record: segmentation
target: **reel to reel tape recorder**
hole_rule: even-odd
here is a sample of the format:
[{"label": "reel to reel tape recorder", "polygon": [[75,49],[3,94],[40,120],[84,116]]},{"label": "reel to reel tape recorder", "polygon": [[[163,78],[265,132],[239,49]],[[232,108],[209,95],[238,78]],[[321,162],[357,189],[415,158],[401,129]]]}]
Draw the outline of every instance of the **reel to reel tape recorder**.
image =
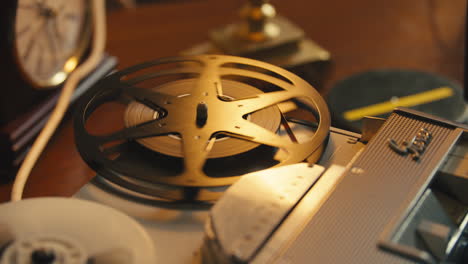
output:
[{"label": "reel to reel tape recorder", "polygon": [[[366,260],[381,263],[443,262],[463,259],[467,207],[464,192],[459,189],[467,183],[459,169],[464,163],[466,127],[411,111],[397,110],[388,121],[373,120],[362,136],[331,127],[328,108],[318,92],[304,80],[276,66],[244,58],[216,55],[205,55],[162,59],[138,65],[109,75],[94,86],[80,100],[74,117],[76,145],[84,159],[98,174],[71,199],[41,198],[0,205],[0,263],[288,263],[320,262],[327,263],[362,263]],[[88,241],[98,235],[101,242],[96,250]],[[66,218],[68,229],[60,225],[62,214],[69,214]],[[340,248],[315,251],[321,244]],[[394,148],[387,146],[389,137],[396,142]],[[75,251],[83,260],[72,260]],[[25,246],[28,237],[37,238]],[[93,219],[100,223],[93,227]]]}]

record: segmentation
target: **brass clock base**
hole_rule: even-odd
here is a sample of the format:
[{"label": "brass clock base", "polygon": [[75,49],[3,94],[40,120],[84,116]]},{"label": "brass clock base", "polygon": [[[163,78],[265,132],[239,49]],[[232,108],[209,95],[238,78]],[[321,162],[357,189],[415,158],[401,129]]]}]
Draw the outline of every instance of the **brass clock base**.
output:
[{"label": "brass clock base", "polygon": [[[259,35],[262,33],[244,33],[243,29],[244,25],[242,23],[230,24],[213,30],[210,35],[211,41],[218,47],[226,53],[237,56],[250,56],[259,52],[263,52],[270,49],[274,49],[292,45],[295,46],[300,40],[304,38],[304,32],[298,27],[285,18],[278,16],[270,19],[269,25],[274,25],[274,27],[270,29],[272,37],[264,36],[264,39],[255,38],[256,34]],[[268,32],[268,27],[266,27],[266,31]]]},{"label": "brass clock base", "polygon": [[310,39],[304,37],[304,32],[298,27],[283,17],[278,16],[272,19],[272,23],[276,24],[279,31],[278,36],[261,41],[256,41],[243,38],[239,35],[239,28],[243,25],[239,24],[232,24],[213,30],[210,35],[211,41],[196,45],[182,52],[183,55],[218,54],[225,54],[246,57],[271,63],[294,72],[314,85],[319,87],[321,83],[325,68],[330,60],[330,53],[315,42]]}]

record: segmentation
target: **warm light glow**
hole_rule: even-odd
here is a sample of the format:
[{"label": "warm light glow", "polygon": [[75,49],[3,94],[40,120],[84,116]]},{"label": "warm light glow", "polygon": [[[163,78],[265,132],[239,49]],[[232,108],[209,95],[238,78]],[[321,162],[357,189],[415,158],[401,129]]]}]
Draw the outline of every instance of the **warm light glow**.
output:
[{"label": "warm light glow", "polygon": [[63,82],[66,79],[67,75],[65,72],[58,72],[58,73],[54,75],[51,79],[51,83],[55,84],[59,84]]},{"label": "warm light glow", "polygon": [[261,8],[262,13],[266,15],[264,16],[270,17],[274,17],[276,15],[276,11],[274,7],[270,4],[266,3],[262,5]]},{"label": "warm light glow", "polygon": [[71,58],[65,63],[64,68],[65,72],[69,72],[73,71],[76,67],[78,63],[78,61],[76,57],[73,57]]},{"label": "warm light glow", "polygon": [[280,29],[276,24],[268,23],[265,26],[265,32],[268,37],[272,38],[278,36],[280,33]]}]

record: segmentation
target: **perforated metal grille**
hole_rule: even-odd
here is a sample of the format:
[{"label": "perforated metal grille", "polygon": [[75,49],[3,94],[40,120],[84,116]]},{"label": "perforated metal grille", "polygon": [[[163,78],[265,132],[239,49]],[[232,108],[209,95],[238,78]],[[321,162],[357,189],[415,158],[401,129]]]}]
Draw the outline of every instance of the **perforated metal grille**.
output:
[{"label": "perforated metal grille", "polygon": [[[455,139],[457,132],[451,127],[419,120],[411,116],[393,114],[367,146],[366,150],[360,155],[326,202],[282,255],[277,263],[413,263],[396,255],[382,251],[377,246],[378,239],[384,229],[394,217],[402,215],[417,194],[428,181]],[[398,142],[411,139],[421,128],[426,128],[432,133],[433,139],[419,161],[415,161],[409,156],[400,156],[388,147],[388,139],[392,138]]]}]

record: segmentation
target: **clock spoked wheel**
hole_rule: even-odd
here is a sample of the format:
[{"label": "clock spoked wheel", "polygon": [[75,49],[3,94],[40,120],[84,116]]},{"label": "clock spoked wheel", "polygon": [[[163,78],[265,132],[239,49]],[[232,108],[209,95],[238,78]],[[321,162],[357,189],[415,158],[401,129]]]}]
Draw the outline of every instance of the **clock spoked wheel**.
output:
[{"label": "clock spoked wheel", "polygon": [[53,89],[62,85],[71,72],[78,66],[90,44],[92,30],[90,0],[61,1],[39,0],[16,0],[3,3],[7,6],[0,10],[0,38],[4,40],[0,44],[0,75],[3,87],[1,91],[0,102],[0,124],[8,122],[19,114],[30,110],[30,106],[51,94]]}]

